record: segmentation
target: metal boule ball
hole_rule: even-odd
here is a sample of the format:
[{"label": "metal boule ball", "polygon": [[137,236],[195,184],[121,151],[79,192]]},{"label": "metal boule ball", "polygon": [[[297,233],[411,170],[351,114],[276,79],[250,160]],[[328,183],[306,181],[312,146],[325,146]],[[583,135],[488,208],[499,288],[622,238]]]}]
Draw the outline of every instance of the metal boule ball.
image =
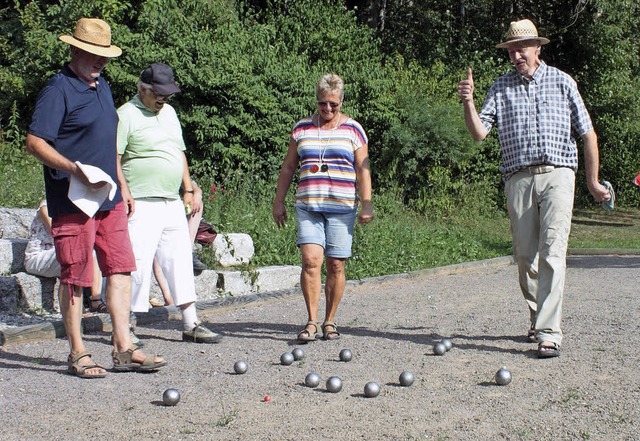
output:
[{"label": "metal boule ball", "polygon": [[403,372],[402,372],[399,378],[399,382],[402,386],[407,387],[411,386],[414,382],[415,378],[413,373],[409,371],[405,371]]},{"label": "metal boule ball", "polygon": [[329,392],[333,393],[337,393],[341,391],[343,386],[342,381],[339,377],[335,376],[330,376],[332,377],[329,377],[326,383],[326,388]]},{"label": "metal boule ball", "polygon": [[449,339],[443,339],[441,342],[445,347],[447,351],[451,350],[453,345],[451,340]]},{"label": "metal boule ball", "polygon": [[283,353],[280,358],[281,364],[287,366],[292,364],[294,360],[294,357],[292,353],[290,352],[285,352],[287,353]]},{"label": "metal boule ball", "polygon": [[234,365],[234,370],[236,374],[243,374],[247,372],[248,368],[248,363],[244,360],[238,360]]},{"label": "metal boule ball", "polygon": [[510,371],[503,367],[504,368],[501,368],[497,371],[495,376],[495,380],[498,385],[507,385],[511,382],[512,378],[512,375]]},{"label": "metal boule ball", "polygon": [[447,351],[446,346],[441,342],[438,343],[433,346],[433,350],[434,354],[439,355],[444,355]]},{"label": "metal boule ball", "polygon": [[364,395],[369,398],[377,397],[379,395],[380,391],[380,387],[378,383],[374,382],[367,382],[364,388]]},{"label": "metal boule ball", "polygon": [[319,375],[315,372],[310,372],[305,378],[305,385],[308,387],[313,388],[317,387],[320,383],[321,379]]},{"label": "metal boule ball", "polygon": [[340,360],[344,362],[348,362],[352,360],[352,351],[349,349],[344,349],[340,351],[339,356]]},{"label": "metal boule ball", "polygon": [[165,406],[173,406],[177,405],[180,400],[180,393],[177,389],[173,388],[169,388],[164,391],[162,398],[163,402]]},{"label": "metal boule ball", "polygon": [[304,355],[304,351],[300,348],[294,348],[291,352],[293,356],[295,361],[298,361],[303,359],[305,354]]}]

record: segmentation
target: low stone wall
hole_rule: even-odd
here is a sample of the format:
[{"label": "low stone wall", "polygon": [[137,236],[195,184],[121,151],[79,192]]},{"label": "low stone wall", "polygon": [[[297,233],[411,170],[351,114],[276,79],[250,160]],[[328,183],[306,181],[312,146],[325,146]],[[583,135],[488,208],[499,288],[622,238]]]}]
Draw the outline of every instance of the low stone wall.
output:
[{"label": "low stone wall", "polygon": [[[273,266],[250,269],[246,267],[253,256],[254,249],[250,236],[240,233],[218,234],[216,243],[204,249],[220,259],[220,264],[226,268],[220,271],[205,270],[195,276],[196,291],[199,300],[203,301],[227,297],[294,289],[299,286],[301,270],[300,266]],[[43,278],[25,273],[24,264],[24,253],[27,245],[31,221],[35,213],[35,209],[20,209],[0,208],[0,286],[0,311],[13,313],[22,310],[40,310],[53,311],[58,309],[56,292],[59,285],[56,278]],[[151,289],[150,296],[162,300],[161,292],[154,279]]]}]

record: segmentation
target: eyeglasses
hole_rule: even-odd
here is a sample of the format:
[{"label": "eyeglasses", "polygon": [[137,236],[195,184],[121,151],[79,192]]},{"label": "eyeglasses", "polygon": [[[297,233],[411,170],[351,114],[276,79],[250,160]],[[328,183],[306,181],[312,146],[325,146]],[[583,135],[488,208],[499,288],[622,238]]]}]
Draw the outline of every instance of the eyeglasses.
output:
[{"label": "eyeglasses", "polygon": [[168,101],[173,98],[174,94],[166,95],[161,95],[154,92],[154,93],[159,100],[164,101]]},{"label": "eyeglasses", "polygon": [[157,93],[152,89],[146,89],[150,92],[159,100],[162,101],[169,101],[172,97],[173,99],[174,94],[166,95],[162,95]]},{"label": "eyeglasses", "polygon": [[320,107],[326,107],[328,104],[333,110],[341,105],[341,102],[326,101],[317,101],[317,105]]}]

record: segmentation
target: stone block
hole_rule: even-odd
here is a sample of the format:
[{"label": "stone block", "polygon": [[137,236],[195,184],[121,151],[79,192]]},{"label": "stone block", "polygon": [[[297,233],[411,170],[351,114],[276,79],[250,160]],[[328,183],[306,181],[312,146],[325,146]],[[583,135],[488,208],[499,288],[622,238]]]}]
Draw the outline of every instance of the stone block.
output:
[{"label": "stone block", "polygon": [[[215,299],[220,297],[217,287],[218,279],[218,273],[213,270],[204,270],[195,276],[195,285],[197,297],[197,300],[204,300]],[[151,297],[155,298],[161,301],[163,301],[162,293],[158,284],[154,277],[152,277],[150,289]]]},{"label": "stone block", "polygon": [[253,293],[275,291],[292,289],[299,285],[301,271],[301,267],[297,266],[270,266],[268,267],[262,267],[249,270],[234,271],[230,270],[223,270],[218,272],[218,285],[219,291],[225,295],[231,295],[235,296]]},{"label": "stone block", "polygon": [[218,234],[212,244],[212,247],[215,259],[221,266],[226,267],[245,265],[249,263],[253,257],[255,252],[253,242],[251,238],[248,234],[240,233],[226,233],[224,234]]},{"label": "stone block", "polygon": [[36,208],[31,209],[15,208],[0,208],[0,238],[28,238],[30,233],[30,228],[32,220],[35,214]]},{"label": "stone block", "polygon": [[252,293],[252,286],[251,275],[249,271],[239,271],[223,270],[218,272],[218,290],[224,295],[244,295]]},{"label": "stone block", "polygon": [[0,274],[8,275],[24,271],[24,256],[28,240],[23,238],[18,239],[12,238],[14,239],[0,239]]},{"label": "stone block", "polygon": [[22,272],[9,276],[0,277],[0,311],[12,313],[15,313],[21,310],[37,310],[56,311],[58,306],[56,294],[58,283],[56,278],[43,278]]},{"label": "stone block", "polygon": [[196,291],[198,300],[206,300],[219,298],[220,294],[218,290],[218,282],[219,276],[217,272],[213,270],[204,270],[198,274],[195,278]]},{"label": "stone block", "polygon": [[0,276],[0,312],[16,313],[18,310],[18,288],[16,280],[13,276]]},{"label": "stone block", "polygon": [[285,265],[287,266],[272,266],[257,268],[257,278],[253,287],[255,292],[264,292],[293,289],[300,284],[301,266]]},{"label": "stone block", "polygon": [[57,278],[49,278],[30,275],[24,272],[13,274],[16,281],[18,300],[18,308],[25,310],[34,310],[43,309],[47,311],[54,311],[57,306],[57,288],[59,283]]}]

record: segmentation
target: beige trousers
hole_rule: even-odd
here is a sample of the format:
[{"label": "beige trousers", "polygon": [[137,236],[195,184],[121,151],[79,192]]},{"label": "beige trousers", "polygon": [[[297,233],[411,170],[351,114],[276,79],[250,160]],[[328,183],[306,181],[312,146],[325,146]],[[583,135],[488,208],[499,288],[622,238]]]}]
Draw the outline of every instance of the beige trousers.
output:
[{"label": "beige trousers", "polygon": [[535,328],[537,340],[554,342],[560,345],[562,341],[561,320],[563,295],[566,269],[566,256],[571,223],[575,184],[575,172],[569,168],[531,167],[513,174],[505,183],[505,189],[513,239],[513,250],[519,273],[519,284],[529,308],[531,324]]}]

